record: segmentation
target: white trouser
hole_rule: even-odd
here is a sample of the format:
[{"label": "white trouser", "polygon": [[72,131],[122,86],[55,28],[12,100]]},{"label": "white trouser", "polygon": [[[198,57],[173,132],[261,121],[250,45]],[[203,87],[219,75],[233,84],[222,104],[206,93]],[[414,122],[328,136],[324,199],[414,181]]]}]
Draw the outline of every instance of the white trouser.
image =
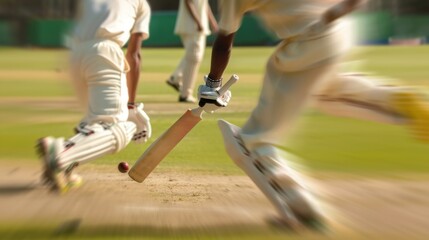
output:
[{"label": "white trouser", "polygon": [[401,124],[405,123],[405,119],[396,109],[392,100],[394,95],[407,89],[408,88],[398,85],[394,85],[382,78],[369,76],[364,74],[354,73],[344,73],[333,75],[331,80],[327,81],[321,88],[315,92],[315,107],[324,112],[333,115],[343,117],[348,117],[385,123],[397,124]]},{"label": "white trouser", "polygon": [[242,129],[241,136],[249,150],[265,144],[277,144],[285,137],[287,129],[292,127],[294,121],[307,103],[314,100],[318,108],[326,113],[338,116],[388,123],[399,124],[404,123],[404,118],[396,112],[391,97],[398,92],[404,91],[404,87],[396,86],[386,83],[385,79],[379,79],[360,74],[338,74],[337,63],[343,54],[350,48],[352,41],[346,36],[347,31],[343,33],[340,29],[336,32],[323,38],[298,42],[291,42],[283,41],[268,61],[259,103]]},{"label": "white trouser", "polygon": [[182,86],[179,94],[183,97],[187,97],[192,96],[198,72],[201,62],[203,58],[206,45],[206,35],[198,33],[199,34],[190,34],[180,35],[185,51],[185,55],[184,55],[176,69],[172,75],[181,82]]},{"label": "white trouser", "polygon": [[265,144],[277,144],[284,138],[286,130],[291,127],[293,123],[309,100],[313,90],[318,88],[318,85],[323,83],[323,81],[330,78],[336,69],[335,67],[343,53],[349,49],[351,45],[343,36],[340,30],[329,35],[315,39],[295,42],[289,42],[285,40],[281,42],[276,50],[270,58],[267,64],[263,85],[258,104],[242,129],[241,136],[247,148],[252,149]]},{"label": "white trouser", "polygon": [[113,42],[107,41],[97,41],[74,44],[71,57],[71,67],[73,79],[78,97],[81,103],[87,106],[86,114],[77,128],[77,134],[67,140],[64,146],[64,150],[59,155],[57,159],[60,169],[64,169],[93,160],[102,156],[120,151],[130,142],[132,137],[136,130],[136,125],[132,122],[127,121],[128,117],[128,110],[127,106],[128,94],[126,79],[126,64],[123,52],[119,45]]},{"label": "white trouser", "polygon": [[82,121],[90,124],[101,121],[107,123],[125,122],[128,117],[127,100],[128,102],[128,94],[126,78],[126,65],[124,54],[120,46],[114,42],[106,40],[106,41],[77,43],[73,46],[71,58],[71,67],[73,80],[78,98],[83,105],[87,107],[86,111],[86,115]]},{"label": "white trouser", "polygon": [[311,93],[317,83],[322,81],[328,77],[335,70],[333,60],[318,67],[300,72],[287,73],[276,72],[269,63],[258,105],[253,111],[247,122],[242,129],[241,136],[247,148],[252,149],[265,144],[278,144],[283,139],[288,128],[290,129],[297,118],[310,99]]}]

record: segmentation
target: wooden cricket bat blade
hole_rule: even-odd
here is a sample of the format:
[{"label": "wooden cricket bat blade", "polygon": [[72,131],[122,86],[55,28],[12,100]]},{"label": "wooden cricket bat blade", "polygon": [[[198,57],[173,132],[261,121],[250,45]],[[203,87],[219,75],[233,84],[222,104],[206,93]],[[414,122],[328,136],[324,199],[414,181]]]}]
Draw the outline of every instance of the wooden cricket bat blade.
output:
[{"label": "wooden cricket bat blade", "polygon": [[153,142],[139,158],[131,169],[128,174],[132,179],[140,183],[144,181],[147,177],[156,167],[167,155],[187,134],[202,118],[201,116],[202,112],[202,108],[194,108],[196,109],[188,110],[168,129],[154,142]]}]

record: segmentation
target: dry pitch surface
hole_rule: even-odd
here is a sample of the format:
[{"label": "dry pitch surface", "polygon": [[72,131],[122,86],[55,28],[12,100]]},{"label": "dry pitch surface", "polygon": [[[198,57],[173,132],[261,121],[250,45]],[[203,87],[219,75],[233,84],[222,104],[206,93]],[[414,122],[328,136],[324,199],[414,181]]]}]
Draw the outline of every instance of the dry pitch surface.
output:
[{"label": "dry pitch surface", "polygon": [[[251,181],[245,176],[200,175],[196,173],[183,173],[165,170],[155,172],[142,184],[133,182],[127,175],[119,173],[114,166],[84,165],[77,171],[83,176],[85,181],[82,187],[61,196],[50,192],[39,183],[40,166],[28,164],[11,164],[0,168],[0,221],[4,223],[39,224],[46,222],[53,223],[59,227],[54,231],[78,231],[85,228],[108,228],[117,227],[121,229],[134,228],[157,230],[167,230],[171,233],[185,231],[209,231],[221,233],[227,231],[247,232],[251,231],[278,230],[282,227],[275,224],[276,213],[273,208]],[[330,225],[326,233],[305,233],[317,238],[354,239],[429,239],[429,176],[412,176],[366,177],[354,175],[334,175],[324,173],[312,177],[317,183],[318,198],[329,208]]]},{"label": "dry pitch surface", "polygon": [[[107,229],[125,235],[137,230],[156,234],[166,232],[170,235],[192,232],[203,235],[243,234],[246,236],[263,232],[279,232],[287,237],[309,239],[429,239],[429,175],[414,176],[407,174],[380,176],[343,175],[336,173],[312,173],[313,184],[312,188],[327,210],[328,223],[327,232],[310,231],[297,235],[286,230],[275,222],[277,214],[269,202],[247,176],[211,175],[187,171],[183,172],[176,169],[168,170],[157,170],[142,184],[134,182],[127,175],[118,172],[115,166],[85,165],[77,169],[85,181],[82,187],[63,195],[53,194],[40,184],[41,167],[36,163],[31,164],[7,163],[3,160],[0,169],[0,225],[12,223],[14,227],[11,231],[19,231],[21,227],[46,224],[55,226],[52,233],[74,234],[84,229],[103,232]],[[48,109],[57,107],[45,99],[34,100],[28,99],[2,99],[10,104],[27,104]],[[147,108],[149,112],[161,109],[165,112],[184,112],[173,108],[175,104],[152,104]],[[62,105],[77,107],[73,99],[60,98]],[[53,122],[52,118],[43,117],[36,122]],[[74,113],[66,118],[79,120]],[[233,111],[237,109],[227,109]]]}]

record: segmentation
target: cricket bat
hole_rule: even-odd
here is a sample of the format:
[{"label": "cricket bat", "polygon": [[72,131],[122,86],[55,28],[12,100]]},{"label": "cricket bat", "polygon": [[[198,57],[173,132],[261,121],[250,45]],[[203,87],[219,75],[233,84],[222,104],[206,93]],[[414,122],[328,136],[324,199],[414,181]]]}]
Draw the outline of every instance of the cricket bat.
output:
[{"label": "cricket bat", "polygon": [[[201,121],[204,110],[201,106],[193,109],[189,109],[168,129],[156,140],[153,142],[139,158],[130,170],[128,174],[132,179],[140,183],[144,181],[147,177],[156,167],[192,129],[197,124]],[[234,74],[218,91],[219,95],[221,96],[238,80],[238,76]]]}]

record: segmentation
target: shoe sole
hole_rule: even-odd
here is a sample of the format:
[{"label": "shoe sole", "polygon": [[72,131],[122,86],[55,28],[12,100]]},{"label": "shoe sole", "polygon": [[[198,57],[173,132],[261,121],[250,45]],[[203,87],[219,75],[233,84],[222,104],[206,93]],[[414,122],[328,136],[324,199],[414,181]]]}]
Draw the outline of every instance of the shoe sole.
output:
[{"label": "shoe sole", "polygon": [[183,100],[179,99],[179,102],[184,103],[196,103],[196,100],[192,101],[194,100]]},{"label": "shoe sole", "polygon": [[[261,169],[261,164],[251,158],[249,151],[239,144],[238,132],[239,128],[223,120],[219,120],[218,125],[221,130],[228,153],[234,161],[251,179],[271,202],[273,204],[285,223],[295,229],[299,229],[306,225],[313,224],[316,222],[320,222],[320,216],[312,209],[307,212],[306,216],[301,215],[298,211],[294,210],[291,206],[304,204],[310,207],[311,205],[306,199],[300,195],[296,195],[293,205],[291,203],[289,197],[275,180],[266,178],[268,177],[263,174],[263,169]],[[235,151],[231,148],[242,149],[242,151]],[[236,147],[230,147],[234,145]]]},{"label": "shoe sole", "polygon": [[168,85],[174,89],[175,91],[179,92],[180,91],[180,87],[179,86],[175,84],[170,82],[170,81],[167,80],[166,83]]}]

